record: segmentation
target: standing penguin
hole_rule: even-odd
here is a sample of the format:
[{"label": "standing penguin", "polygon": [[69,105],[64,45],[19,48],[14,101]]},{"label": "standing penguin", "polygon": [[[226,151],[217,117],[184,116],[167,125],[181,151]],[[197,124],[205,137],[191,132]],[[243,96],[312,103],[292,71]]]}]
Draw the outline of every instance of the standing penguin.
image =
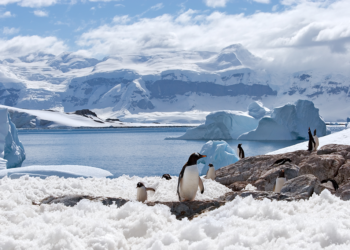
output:
[{"label": "standing penguin", "polygon": [[280,177],[276,178],[276,182],[273,190],[275,193],[280,193],[283,186],[286,181],[284,170],[283,169],[279,172],[279,176]]},{"label": "standing penguin", "polygon": [[240,146],[243,144],[238,144],[237,150],[237,154],[239,158],[240,159],[241,159],[245,158],[245,154],[243,148]]},{"label": "standing penguin", "polygon": [[313,136],[315,143],[315,149],[313,150],[317,151],[319,144],[319,140],[317,135],[316,134],[316,128],[314,131],[314,136]]},{"label": "standing penguin", "polygon": [[202,155],[198,153],[192,153],[187,162],[183,167],[179,175],[178,181],[177,192],[179,199],[180,202],[185,201],[193,201],[195,198],[197,191],[199,185],[199,187],[202,194],[204,192],[204,188],[203,183],[200,177],[199,178],[199,174],[197,166],[197,161],[201,158],[206,157],[206,155]]},{"label": "standing penguin", "polygon": [[142,182],[138,182],[137,185],[137,201],[143,202],[147,200],[147,191],[151,191],[155,192],[155,189],[151,188],[146,188],[144,184]]},{"label": "standing penguin", "polygon": [[313,151],[313,148],[314,150],[316,144],[312,135],[311,132],[310,127],[308,130],[309,140],[308,147],[308,151],[311,151],[309,152]]},{"label": "standing penguin", "polygon": [[216,176],[215,172],[215,168],[214,168],[213,164],[209,164],[209,168],[208,170],[205,178],[208,179],[210,179],[215,180]]}]

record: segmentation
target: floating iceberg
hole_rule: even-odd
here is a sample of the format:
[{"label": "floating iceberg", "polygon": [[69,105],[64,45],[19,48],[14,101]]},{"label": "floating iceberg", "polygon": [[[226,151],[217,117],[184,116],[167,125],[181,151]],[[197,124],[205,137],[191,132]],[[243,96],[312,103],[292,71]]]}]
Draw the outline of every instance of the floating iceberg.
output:
[{"label": "floating iceberg", "polygon": [[7,168],[13,168],[20,167],[25,159],[25,153],[24,148],[21,142],[19,141],[16,126],[12,123],[9,115],[7,109],[0,109],[0,158],[7,160]]},{"label": "floating iceberg", "polygon": [[200,164],[204,164],[204,167],[202,168],[201,175],[205,175],[207,173],[208,169],[208,164],[211,163],[214,165],[215,169],[216,170],[220,168],[234,163],[238,161],[239,160],[234,150],[224,141],[208,141],[202,148],[199,154],[206,155],[208,156],[206,158],[202,158],[196,163]]},{"label": "floating iceberg", "polygon": [[262,103],[258,101],[256,101],[252,103],[248,106],[248,114],[253,117],[257,119],[259,119],[270,113],[270,110],[268,108],[264,107]]},{"label": "floating iceberg", "polygon": [[242,134],[246,132],[250,131],[256,128],[258,124],[258,120],[247,114],[247,112],[235,111],[217,111],[209,114],[206,118],[205,124],[199,126],[191,129],[188,129],[184,135],[177,138],[178,139],[191,139],[202,140],[223,139],[225,140],[236,139]]},{"label": "floating iceberg", "polygon": [[260,120],[258,127],[254,130],[242,135],[237,139],[242,140],[303,140],[308,138],[308,128],[310,127],[312,131],[316,128],[318,137],[326,135],[326,125],[319,114],[319,109],[315,108],[313,102],[306,100],[299,100],[294,104],[287,104],[281,107],[275,108],[270,117],[265,117]]}]

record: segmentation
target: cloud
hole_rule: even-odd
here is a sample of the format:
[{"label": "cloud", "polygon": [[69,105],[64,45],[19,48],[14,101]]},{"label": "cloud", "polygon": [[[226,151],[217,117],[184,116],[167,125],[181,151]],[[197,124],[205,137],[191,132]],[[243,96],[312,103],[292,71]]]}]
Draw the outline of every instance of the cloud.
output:
[{"label": "cloud", "polygon": [[[349,65],[350,25],[348,14],[350,7],[350,0],[339,0],[325,6],[323,2],[313,1],[305,1],[279,12],[268,13],[261,12],[246,16],[244,14],[232,15],[216,11],[212,12],[201,12],[192,10],[176,15],[165,14],[152,18],[135,18],[126,22],[113,22],[109,24],[105,24],[82,34],[77,41],[78,45],[87,50],[93,55],[111,55],[137,53],[151,53],[155,51],[174,50],[198,50],[219,51],[230,44],[241,43],[253,53],[269,60],[271,64],[298,69],[320,65],[330,66],[341,65]],[[329,65],[336,60],[339,64]],[[116,20],[122,20],[119,16]]]},{"label": "cloud", "polygon": [[270,0],[254,0],[252,1],[265,4],[269,4],[270,2]]},{"label": "cloud", "polygon": [[53,5],[59,2],[59,0],[0,0],[0,5],[6,5],[16,3],[21,6],[24,7],[29,7],[33,8],[49,6]]},{"label": "cloud", "polygon": [[230,0],[204,0],[204,3],[209,7],[215,8],[218,7],[225,7],[227,3]]},{"label": "cloud", "polygon": [[3,30],[3,34],[6,35],[12,35],[17,33],[21,30],[18,28],[14,28],[4,27]]},{"label": "cloud", "polygon": [[0,18],[2,18],[13,17],[14,15],[10,13],[12,12],[9,11],[7,11],[3,13],[0,13]]},{"label": "cloud", "polygon": [[150,8],[150,10],[154,10],[154,11],[162,9],[164,7],[163,3],[159,3],[155,5]]},{"label": "cloud", "polygon": [[35,13],[33,14],[39,17],[47,17],[48,16],[48,12],[40,10],[36,10],[32,13]]},{"label": "cloud", "polygon": [[54,54],[56,55],[68,50],[67,46],[63,42],[54,37],[27,36],[17,36],[8,40],[0,39],[0,54],[2,58],[23,56],[32,53],[41,52]]}]

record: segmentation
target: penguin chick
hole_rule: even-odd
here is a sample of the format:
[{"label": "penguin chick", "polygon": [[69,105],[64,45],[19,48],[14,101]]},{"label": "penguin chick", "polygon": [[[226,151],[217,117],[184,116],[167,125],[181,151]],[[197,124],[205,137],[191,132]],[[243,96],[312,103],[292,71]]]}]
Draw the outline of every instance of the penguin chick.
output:
[{"label": "penguin chick", "polygon": [[198,185],[202,194],[204,191],[204,186],[199,174],[197,166],[197,161],[201,158],[206,157],[206,155],[202,155],[198,153],[192,153],[185,165],[183,167],[179,175],[178,181],[177,192],[179,199],[180,202],[185,201],[193,201],[195,198],[197,193]]},{"label": "penguin chick", "polygon": [[240,146],[243,144],[238,144],[237,150],[237,154],[239,158],[240,159],[241,159],[245,158],[245,154],[243,148]]},{"label": "penguin chick", "polygon": [[314,136],[313,137],[315,142],[315,146],[314,150],[317,151],[319,145],[319,141],[318,137],[316,133],[316,128],[314,131]]},{"label": "penguin chick", "polygon": [[144,202],[147,200],[147,191],[151,191],[155,192],[155,189],[153,188],[146,188],[144,184],[142,182],[138,182],[137,185],[137,201]]},{"label": "penguin chick", "polygon": [[163,174],[162,179],[165,178],[167,180],[168,180],[172,179],[170,175],[168,174]]},{"label": "penguin chick", "polygon": [[278,193],[280,193],[283,186],[286,181],[285,174],[284,170],[282,170],[284,169],[280,170],[279,175],[276,179],[276,182],[274,186],[273,192]]},{"label": "penguin chick", "polygon": [[213,165],[214,164],[209,164],[209,168],[206,174],[206,177],[204,178],[209,179],[215,180],[216,176],[215,169]]}]

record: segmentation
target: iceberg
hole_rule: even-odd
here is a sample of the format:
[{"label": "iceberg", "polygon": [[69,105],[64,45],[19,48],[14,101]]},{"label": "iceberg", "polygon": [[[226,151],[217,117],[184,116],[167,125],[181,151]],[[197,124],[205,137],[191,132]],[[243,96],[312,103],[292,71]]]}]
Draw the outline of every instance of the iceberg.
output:
[{"label": "iceberg", "polygon": [[268,108],[264,107],[262,103],[258,101],[256,101],[252,103],[248,106],[248,114],[256,119],[259,119],[270,113],[270,110]]},{"label": "iceberg", "polygon": [[205,140],[224,140],[237,139],[240,135],[244,133],[252,130],[256,128],[258,124],[258,120],[244,112],[240,111],[216,111],[218,112],[213,112],[206,116],[206,123],[194,128],[188,129],[184,135],[175,139],[182,139]]},{"label": "iceberg", "polygon": [[294,104],[287,104],[281,107],[275,108],[270,117],[263,117],[259,122],[258,127],[254,130],[241,135],[238,139],[241,140],[303,140],[308,139],[308,128],[310,127],[312,131],[316,128],[318,137],[326,135],[327,131],[326,124],[320,116],[319,113],[319,109],[315,108],[314,103],[307,100],[299,100]]},{"label": "iceberg", "polygon": [[208,164],[210,163],[214,165],[215,170],[219,169],[220,168],[234,163],[238,161],[239,160],[234,150],[229,146],[227,142],[223,141],[209,141],[205,144],[204,144],[200,152],[200,154],[208,156],[197,161],[197,164],[204,164],[204,166],[201,171],[201,175],[205,175],[207,172],[209,167]]},{"label": "iceberg", "polygon": [[9,115],[7,109],[0,109],[0,158],[4,159],[0,164],[4,165],[4,160],[8,160],[6,164],[7,168],[12,168],[21,167],[22,163],[25,159],[26,155],[25,156],[25,151],[23,145],[18,138],[18,133],[15,125],[12,123]]}]

